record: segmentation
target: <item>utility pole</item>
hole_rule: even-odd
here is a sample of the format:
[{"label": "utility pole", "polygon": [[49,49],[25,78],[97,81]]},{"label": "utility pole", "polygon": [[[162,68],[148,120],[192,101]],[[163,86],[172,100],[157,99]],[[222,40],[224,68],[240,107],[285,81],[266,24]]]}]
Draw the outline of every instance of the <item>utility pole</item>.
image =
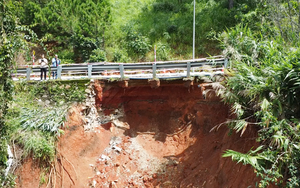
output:
[{"label": "utility pole", "polygon": [[154,62],[156,62],[156,45],[154,45]]},{"label": "utility pole", "polygon": [[193,19],[193,59],[195,59],[195,0],[194,0],[194,4]]}]

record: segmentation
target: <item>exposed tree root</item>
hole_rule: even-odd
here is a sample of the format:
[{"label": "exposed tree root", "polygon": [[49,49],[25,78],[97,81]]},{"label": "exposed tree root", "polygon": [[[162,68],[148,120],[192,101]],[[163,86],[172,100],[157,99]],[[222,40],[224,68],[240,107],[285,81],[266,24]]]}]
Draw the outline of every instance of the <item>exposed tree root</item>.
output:
[{"label": "exposed tree root", "polygon": [[73,179],[68,171],[63,165],[60,161],[61,167],[62,165],[63,170],[65,170],[69,177],[71,182],[72,182],[74,186],[75,184],[75,183]]},{"label": "exposed tree root", "polygon": [[70,180],[73,184],[74,186],[75,184],[75,183],[71,175],[68,170],[67,170],[63,164],[63,158],[65,158],[68,163],[72,165],[70,166],[72,166],[74,170],[76,175],[76,179],[78,178],[77,173],[72,163],[67,160],[64,156],[59,153],[60,157],[60,161],[59,159],[58,161],[62,168],[62,182],[63,184],[64,175],[64,171],[66,172],[70,179]]},{"label": "exposed tree root", "polygon": [[51,181],[51,176],[53,168],[51,168],[51,170],[49,174],[48,182],[46,188],[48,188],[49,185]]},{"label": "exposed tree root", "polygon": [[78,178],[77,172],[73,164],[65,157],[61,154],[59,155],[66,160],[72,167],[75,173],[76,177],[77,180]]}]

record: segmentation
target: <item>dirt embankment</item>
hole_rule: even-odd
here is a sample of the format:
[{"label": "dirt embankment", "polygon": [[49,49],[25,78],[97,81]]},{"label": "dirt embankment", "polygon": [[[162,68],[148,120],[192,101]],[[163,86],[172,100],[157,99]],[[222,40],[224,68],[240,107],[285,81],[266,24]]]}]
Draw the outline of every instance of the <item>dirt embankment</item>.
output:
[{"label": "dirt embankment", "polygon": [[237,165],[228,158],[221,158],[222,153],[227,149],[245,152],[255,145],[255,131],[249,127],[243,137],[230,132],[226,126],[221,126],[218,131],[209,131],[215,126],[225,121],[229,115],[229,109],[220,102],[218,98],[206,91],[206,98],[204,98],[201,86],[197,84],[187,87],[177,82],[161,83],[161,86],[155,89],[150,87],[147,83],[131,85],[127,88],[117,87],[119,85],[97,82],[95,83],[97,114],[97,126],[83,128],[87,121],[84,116],[82,107],[74,107],[70,114],[64,134],[60,139],[58,145],[58,159],[55,166],[55,173],[52,173],[52,180],[41,185],[40,169],[30,160],[25,161],[23,166],[18,170],[17,187],[47,187],[97,187],[102,188],[116,187],[120,188],[127,187],[193,187],[222,188],[228,187],[237,188],[250,186],[255,187],[255,175],[249,166]]}]

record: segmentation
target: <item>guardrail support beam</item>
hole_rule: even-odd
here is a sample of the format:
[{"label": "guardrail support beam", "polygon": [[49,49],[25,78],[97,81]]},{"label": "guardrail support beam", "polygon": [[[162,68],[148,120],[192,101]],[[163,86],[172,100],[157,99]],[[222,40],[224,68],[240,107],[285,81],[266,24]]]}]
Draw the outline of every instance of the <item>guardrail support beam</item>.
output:
[{"label": "guardrail support beam", "polygon": [[157,69],[156,63],[153,63],[152,66],[153,75],[153,79],[157,78],[156,77],[156,67]]},{"label": "guardrail support beam", "polygon": [[26,68],[26,76],[28,82],[30,79],[31,68]]},{"label": "guardrail support beam", "polygon": [[190,76],[191,64],[191,62],[187,62],[187,78],[191,77]]},{"label": "guardrail support beam", "polygon": [[119,64],[119,68],[121,79],[124,79],[125,75],[124,77],[124,68],[123,64]]},{"label": "guardrail support beam", "polygon": [[62,66],[60,65],[58,66],[57,67],[57,78],[60,79],[61,79]]},{"label": "guardrail support beam", "polygon": [[90,79],[92,76],[92,65],[88,65],[88,78]]}]

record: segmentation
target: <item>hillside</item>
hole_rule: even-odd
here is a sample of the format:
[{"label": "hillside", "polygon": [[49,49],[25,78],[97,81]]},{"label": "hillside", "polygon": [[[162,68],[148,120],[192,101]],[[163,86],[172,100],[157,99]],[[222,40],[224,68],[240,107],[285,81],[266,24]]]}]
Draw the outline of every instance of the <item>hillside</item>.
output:
[{"label": "hillside", "polygon": [[[26,61],[30,61],[35,47],[43,49],[48,59],[56,54],[61,58],[63,63],[77,63],[107,61],[112,62],[129,62],[154,61],[154,50],[156,50],[157,60],[188,59],[193,58],[192,54],[193,50],[193,9],[194,5],[192,1],[182,1],[174,0],[170,1],[158,0],[126,0],[122,1],[118,0],[84,1],[79,0],[77,1],[47,0],[43,1],[25,0],[15,4],[15,14],[19,16],[21,24],[30,29],[35,33],[29,36],[31,44],[30,48],[26,49],[25,56]],[[195,58],[205,57],[209,55],[220,55],[221,51],[217,39],[213,37],[213,33],[219,32],[238,23],[244,14],[252,11],[255,7],[253,3],[246,1],[241,1],[229,9],[228,0],[220,1],[195,1],[195,48]],[[241,7],[245,7],[245,2],[248,6],[243,9],[242,15],[238,14]],[[41,54],[37,52],[36,57],[40,58]]]},{"label": "hillside", "polygon": [[[209,131],[215,126],[225,121],[229,116],[228,108],[222,104],[212,91],[203,99],[202,90],[205,86],[198,83],[187,88],[180,82],[176,81],[162,82],[161,87],[155,89],[150,87],[145,81],[131,81],[128,88],[121,88],[117,84],[105,82],[96,82],[94,86],[95,90],[93,103],[85,103],[89,106],[76,105],[71,108],[64,131],[57,144],[57,158],[54,166],[47,170],[39,169],[35,162],[30,158],[26,159],[21,167],[16,171],[17,177],[17,187],[45,187],[49,185],[59,187],[186,187],[207,187],[211,188],[228,187],[236,188],[254,186],[257,179],[250,166],[237,165],[229,159],[220,157],[225,149],[233,149],[244,152],[250,149],[255,143],[256,133],[254,129],[250,129],[241,137],[237,134],[229,132],[226,126],[221,126],[218,130]],[[94,110],[97,106],[98,113]],[[44,182],[40,179],[44,177]],[[51,179],[47,179],[48,175]]]},{"label": "hillside", "polygon": [[[162,182],[166,180],[179,186],[185,182],[197,182],[199,178],[189,181],[189,168],[194,166],[189,159],[179,155],[192,147],[200,161],[202,156],[206,156],[201,148],[193,147],[197,145],[211,145],[200,139],[211,134],[213,140],[220,142],[219,137],[225,138],[225,131],[209,132],[216,124],[224,121],[235,144],[244,137],[255,138],[256,142],[248,142],[236,149],[224,148],[217,154],[209,153],[213,157],[226,157],[249,166],[259,179],[251,179],[256,186],[267,187],[271,184],[282,187],[300,187],[300,58],[300,2],[293,0],[219,0],[200,1],[180,0],[131,1],[103,0],[21,0],[1,0],[0,5],[0,143],[0,182],[2,186],[13,187],[15,182],[14,172],[26,159],[35,160],[32,164],[41,166],[40,184],[53,184],[60,178],[65,184],[66,174],[72,170],[62,169],[62,173],[55,167],[61,167],[59,160],[75,169],[74,162],[59,155],[57,143],[65,138],[62,134],[77,128],[71,124],[65,127],[67,112],[71,106],[74,110],[78,107],[83,116],[90,114],[96,119],[84,119],[76,125],[90,125],[84,131],[92,130],[95,122],[99,128],[119,137],[116,144],[101,146],[97,157],[109,150],[118,148],[126,154],[133,151],[131,143],[146,148],[144,153],[155,156],[157,164],[168,171],[167,160],[180,167],[177,174],[159,178]],[[44,53],[49,61],[57,53],[63,64],[75,63],[106,62],[153,62],[155,48],[157,60],[190,59],[192,55],[192,36],[194,28],[196,32],[195,41],[195,57],[217,55],[221,54],[228,59],[228,67],[224,69],[225,79],[216,87],[219,99],[211,103],[206,95],[211,89],[205,90],[202,86],[185,83],[187,93],[177,86],[169,90],[162,84],[160,88],[150,90],[149,85],[137,93],[134,88],[140,89],[138,84],[130,86],[115,84],[111,78],[107,86],[98,87],[96,94],[90,92],[89,80],[64,81],[60,80],[41,82],[13,82],[12,77],[17,66],[32,63],[32,54],[38,59]],[[215,109],[222,111],[224,105],[229,105],[232,117],[228,119],[226,114],[218,122],[214,110],[208,121],[203,115],[204,121],[198,118],[211,108],[204,105],[208,101],[211,106],[219,104]],[[164,151],[156,150],[166,143],[166,148],[175,146],[171,139],[180,140],[182,135],[187,136],[186,141],[179,144],[179,153],[173,149]],[[112,124],[127,125],[120,130],[114,132],[110,117],[121,112],[123,117]],[[226,178],[216,181],[199,171],[214,186],[226,184]],[[87,99],[95,101],[96,109],[79,106]],[[106,171],[101,172],[96,170],[90,177],[100,184],[99,175],[107,176]],[[222,161],[211,168],[221,173],[217,177],[223,177],[231,172],[223,174]],[[110,169],[112,163],[105,162],[111,172],[125,173],[122,168]],[[168,135],[177,128],[184,131],[172,138]],[[108,101],[101,97],[103,91],[109,91]],[[156,175],[147,171],[146,181]],[[155,109],[142,109],[150,104],[154,104]],[[153,148],[147,148],[146,141],[154,144]],[[70,182],[75,183],[74,174],[69,176]],[[144,168],[135,163],[140,174]],[[16,161],[14,166],[9,166],[15,156]],[[176,163],[180,159],[184,159],[182,166]],[[195,13],[195,27],[193,27],[193,13]],[[132,107],[130,101],[136,102],[137,106]],[[95,170],[98,164],[91,162]],[[22,186],[22,175],[18,180]],[[157,182],[150,180],[153,187]],[[94,115],[99,114],[105,121]],[[196,91],[198,99],[192,95]],[[87,165],[83,162],[77,165]],[[51,180],[47,182],[48,174]],[[167,97],[161,93],[168,93]],[[82,135],[89,134],[82,131]],[[163,89],[160,93],[154,92]],[[199,88],[204,89],[198,93]]]}]

